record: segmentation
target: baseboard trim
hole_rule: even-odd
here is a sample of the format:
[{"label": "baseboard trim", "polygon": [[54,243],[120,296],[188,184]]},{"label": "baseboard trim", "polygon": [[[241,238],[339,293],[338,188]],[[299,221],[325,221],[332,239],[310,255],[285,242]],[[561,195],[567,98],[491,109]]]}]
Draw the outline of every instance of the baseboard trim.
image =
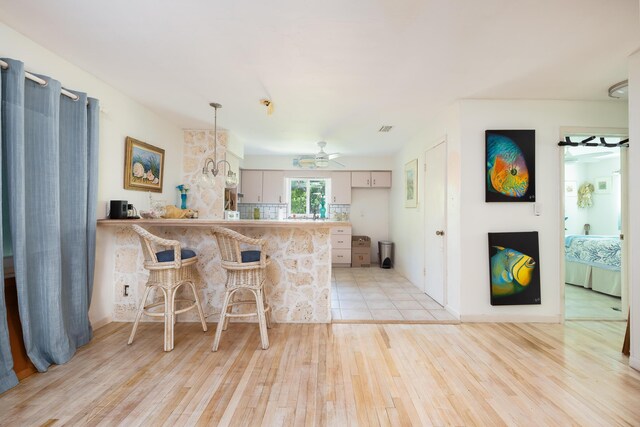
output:
[{"label": "baseboard trim", "polygon": [[112,316],[108,316],[101,319],[91,322],[92,328],[94,331],[112,322],[113,320]]},{"label": "baseboard trim", "polygon": [[444,308],[446,311],[457,319],[460,319],[460,314],[455,310],[448,305],[445,305]]},{"label": "baseboard trim", "polygon": [[629,360],[629,366],[634,369],[638,371],[640,371],[640,359],[639,359],[635,357],[630,357]]},{"label": "baseboard trim", "polygon": [[460,321],[464,323],[466,322],[471,323],[546,323],[561,323],[562,317],[559,315],[508,315],[493,314],[489,315],[464,315],[460,316]]}]

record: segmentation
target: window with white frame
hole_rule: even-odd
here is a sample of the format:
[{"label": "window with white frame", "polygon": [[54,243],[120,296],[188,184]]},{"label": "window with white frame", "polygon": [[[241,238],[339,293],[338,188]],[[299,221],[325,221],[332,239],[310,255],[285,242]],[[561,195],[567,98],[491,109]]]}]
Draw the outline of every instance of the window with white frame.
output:
[{"label": "window with white frame", "polygon": [[288,181],[288,200],[291,214],[298,216],[311,216],[320,214],[321,200],[327,201],[327,179],[317,178],[290,178]]}]

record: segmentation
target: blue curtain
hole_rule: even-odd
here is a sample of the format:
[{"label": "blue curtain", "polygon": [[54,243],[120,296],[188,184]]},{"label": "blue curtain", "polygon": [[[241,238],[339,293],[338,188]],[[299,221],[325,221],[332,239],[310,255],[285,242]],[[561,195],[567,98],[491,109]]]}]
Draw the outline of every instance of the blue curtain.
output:
[{"label": "blue curtain", "polygon": [[26,350],[31,360],[39,371],[46,371],[49,365],[65,363],[74,355],[76,348],[89,342],[92,334],[88,313],[92,289],[95,250],[98,156],[98,101],[78,92],[73,92],[80,98],[76,101],[60,94],[61,83],[45,76],[38,76],[48,82],[44,86],[25,79],[23,63],[5,58],[10,67],[2,73],[2,138],[7,177],[8,209],[10,220],[12,247],[20,313]]},{"label": "blue curtain", "polygon": [[[13,369],[13,362],[10,345],[7,322],[7,315],[4,292],[4,261],[0,266],[0,273],[2,273],[3,282],[0,288],[0,394],[18,384],[18,380]],[[7,231],[8,219],[6,211],[7,207],[7,197],[5,189],[6,163],[3,154],[4,150],[0,150],[0,176],[2,183],[2,195],[0,203],[0,217],[3,226],[0,229],[0,234],[2,235],[3,257],[11,254],[10,248],[6,248],[10,243],[10,239],[5,234]],[[2,71],[2,77],[0,87],[0,123],[0,129],[4,129],[4,98],[5,86],[4,71]],[[0,132],[0,146],[4,147],[4,132]]]}]

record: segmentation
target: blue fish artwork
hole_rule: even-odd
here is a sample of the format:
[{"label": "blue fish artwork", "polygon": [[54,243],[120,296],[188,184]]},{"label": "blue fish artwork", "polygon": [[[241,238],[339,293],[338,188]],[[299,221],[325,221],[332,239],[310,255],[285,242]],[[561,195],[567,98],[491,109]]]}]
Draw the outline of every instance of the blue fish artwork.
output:
[{"label": "blue fish artwork", "polygon": [[530,178],[524,154],[520,147],[510,138],[503,135],[488,133],[487,138],[487,187],[489,191],[501,194],[508,197],[521,198],[526,194],[529,187]]},{"label": "blue fish artwork", "polygon": [[524,291],[531,282],[536,266],[535,260],[531,257],[516,250],[499,246],[492,246],[497,249],[497,253],[491,257],[491,288],[492,296],[497,297],[510,296]]}]

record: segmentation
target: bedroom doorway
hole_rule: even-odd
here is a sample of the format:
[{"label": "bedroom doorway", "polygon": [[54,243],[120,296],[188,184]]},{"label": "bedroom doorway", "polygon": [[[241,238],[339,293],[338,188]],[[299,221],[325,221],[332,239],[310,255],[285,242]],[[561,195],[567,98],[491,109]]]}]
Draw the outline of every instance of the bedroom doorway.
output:
[{"label": "bedroom doorway", "polygon": [[624,237],[627,223],[626,212],[627,188],[626,147],[624,134],[600,134],[566,133],[564,140],[567,144],[563,147],[564,181],[563,201],[564,213],[563,259],[564,263],[564,320],[603,320],[626,321],[628,313],[628,286],[625,273],[625,261],[626,247]]}]

